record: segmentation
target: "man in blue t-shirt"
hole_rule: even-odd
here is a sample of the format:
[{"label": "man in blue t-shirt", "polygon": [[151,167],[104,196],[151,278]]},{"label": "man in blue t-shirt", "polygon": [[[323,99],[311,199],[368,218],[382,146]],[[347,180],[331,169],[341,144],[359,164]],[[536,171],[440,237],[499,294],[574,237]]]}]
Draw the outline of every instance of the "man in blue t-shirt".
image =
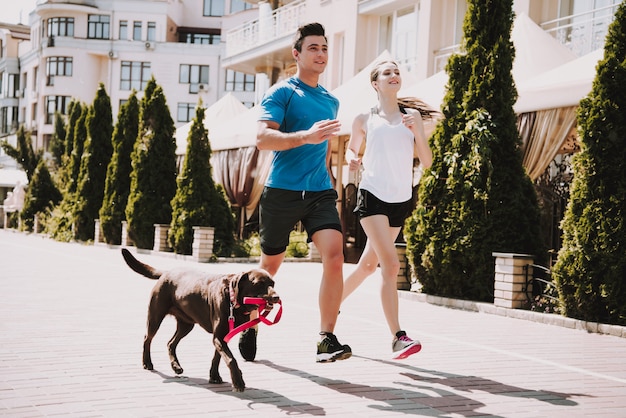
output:
[{"label": "man in blue t-shirt", "polygon": [[[349,358],[351,354],[350,346],[340,344],[333,333],[340,307],[343,287],[343,238],[341,224],[336,206],[337,194],[333,187],[329,170],[330,154],[330,139],[338,133],[341,125],[336,118],[340,102],[317,82],[326,67],[328,58],[328,47],[324,27],[318,23],[311,23],[298,28],[292,54],[298,67],[295,76],[271,86],[261,103],[261,113],[258,124],[257,147],[261,150],[273,150],[273,158],[269,176],[260,200],[260,237],[262,253],[260,267],[268,271],[271,276],[275,275],[284,259],[290,233],[300,220],[304,226],[310,239],[321,254],[323,273],[319,295],[320,321],[320,340],[317,345],[317,362],[329,362]],[[244,359],[252,361],[256,353],[256,330],[251,328],[241,336],[239,347]]]}]

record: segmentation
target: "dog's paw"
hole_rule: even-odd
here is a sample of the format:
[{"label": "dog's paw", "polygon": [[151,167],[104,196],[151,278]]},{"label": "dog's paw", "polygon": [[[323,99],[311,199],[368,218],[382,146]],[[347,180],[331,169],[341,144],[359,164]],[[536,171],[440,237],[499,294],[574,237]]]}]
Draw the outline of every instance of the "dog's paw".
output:
[{"label": "dog's paw", "polygon": [[234,392],[244,392],[245,388],[245,385],[240,387],[236,386],[233,385],[232,390]]},{"label": "dog's paw", "polygon": [[145,363],[144,362],[143,367],[146,370],[150,370],[151,372],[154,368],[153,369],[153,364],[151,363]]},{"label": "dog's paw", "polygon": [[179,364],[178,362],[173,362],[172,361],[171,366],[173,370],[176,374],[181,374],[183,373],[183,369]]},{"label": "dog's paw", "polygon": [[223,382],[222,377],[218,375],[214,376],[210,376],[209,383],[214,384],[222,384]]},{"label": "dog's paw", "polygon": [[233,392],[243,392],[245,389],[245,382],[242,380],[244,379],[234,379],[232,383],[232,388]]}]

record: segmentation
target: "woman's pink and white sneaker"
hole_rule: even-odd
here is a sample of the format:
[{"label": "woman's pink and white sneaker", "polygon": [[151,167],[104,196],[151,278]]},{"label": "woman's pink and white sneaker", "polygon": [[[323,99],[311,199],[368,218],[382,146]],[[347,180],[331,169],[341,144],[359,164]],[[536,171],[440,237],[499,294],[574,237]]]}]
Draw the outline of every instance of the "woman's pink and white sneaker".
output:
[{"label": "woman's pink and white sneaker", "polygon": [[394,338],[394,340],[392,343],[393,359],[404,359],[408,357],[413,354],[418,353],[422,347],[420,341],[414,340],[405,335],[403,335],[398,338]]}]

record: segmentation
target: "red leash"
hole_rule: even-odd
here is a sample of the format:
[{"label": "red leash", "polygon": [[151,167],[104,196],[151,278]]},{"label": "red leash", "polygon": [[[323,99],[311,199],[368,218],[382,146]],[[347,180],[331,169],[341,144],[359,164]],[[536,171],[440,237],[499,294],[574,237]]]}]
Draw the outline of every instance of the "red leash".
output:
[{"label": "red leash", "polygon": [[229,322],[229,333],[224,338],[224,340],[227,344],[233,336],[261,322],[262,322],[268,325],[273,325],[279,322],[282,314],[282,304],[278,300],[279,308],[272,322],[266,317],[272,310],[266,310],[267,301],[263,298],[243,297],[243,303],[246,304],[258,305],[259,311],[262,311],[259,316],[259,317],[244,323],[237,327],[234,327],[234,322],[233,307],[231,303],[231,312],[228,320]]}]

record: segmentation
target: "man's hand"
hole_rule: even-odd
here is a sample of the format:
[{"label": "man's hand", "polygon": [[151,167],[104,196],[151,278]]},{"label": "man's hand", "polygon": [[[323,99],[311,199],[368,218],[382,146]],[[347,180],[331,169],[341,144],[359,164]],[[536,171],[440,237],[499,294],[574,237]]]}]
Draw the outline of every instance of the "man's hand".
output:
[{"label": "man's hand", "polygon": [[314,123],[312,127],[307,131],[306,140],[305,142],[311,144],[318,144],[323,142],[337,135],[341,127],[341,123],[337,120],[325,120]]}]

